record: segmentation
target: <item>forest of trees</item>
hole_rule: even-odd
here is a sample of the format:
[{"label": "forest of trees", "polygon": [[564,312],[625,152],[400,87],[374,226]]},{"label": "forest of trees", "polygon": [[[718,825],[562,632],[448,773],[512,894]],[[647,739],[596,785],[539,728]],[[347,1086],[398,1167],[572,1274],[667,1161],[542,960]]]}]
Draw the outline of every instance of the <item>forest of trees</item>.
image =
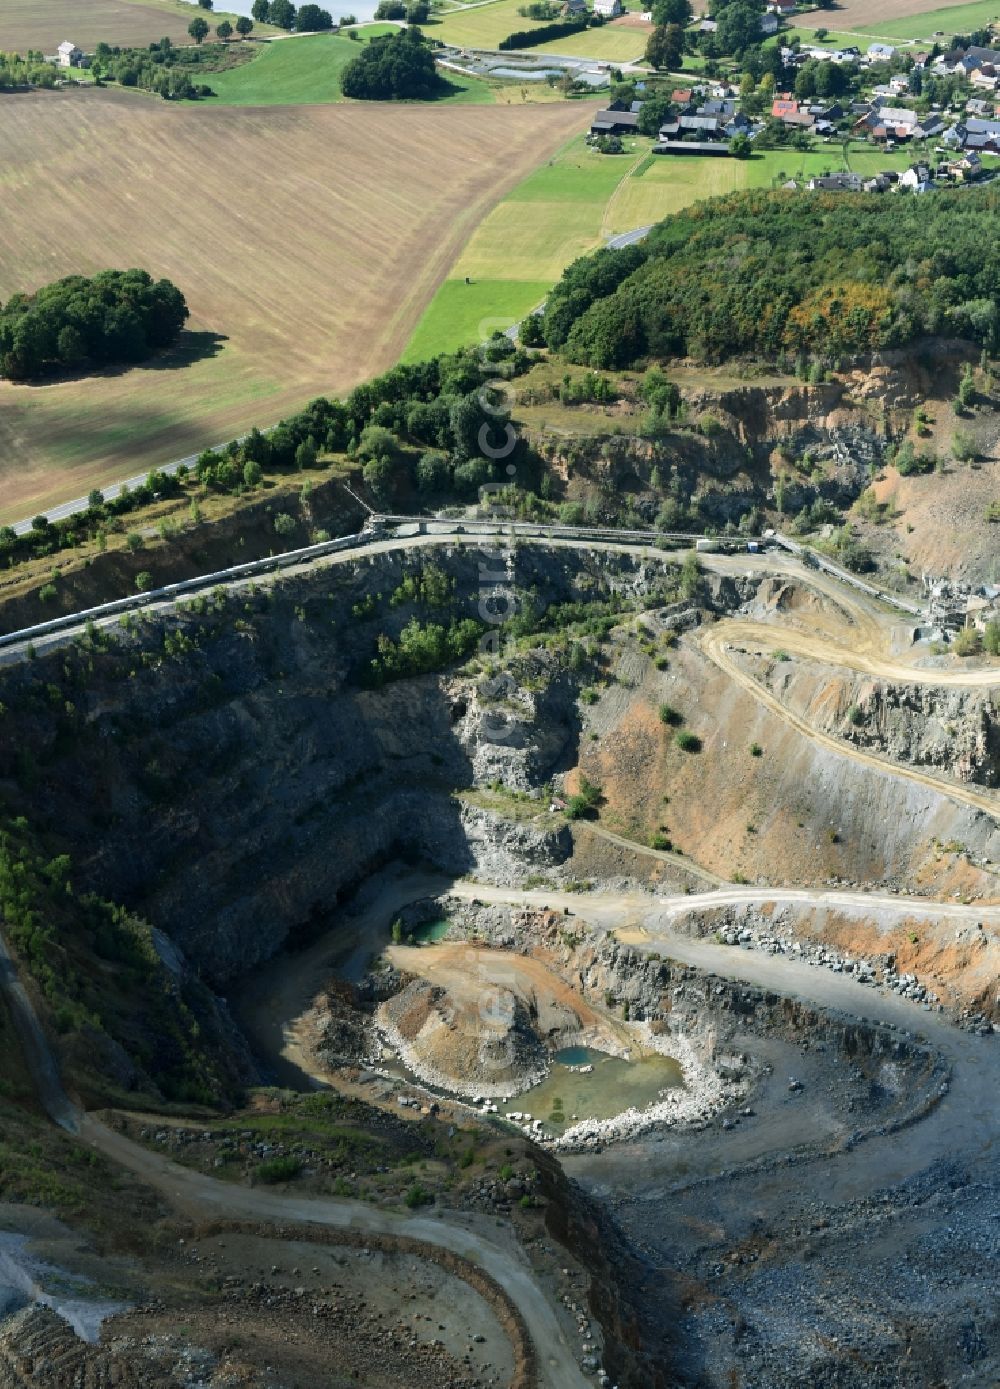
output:
[{"label": "forest of trees", "polygon": [[174,343],[189,314],[182,292],[167,279],[156,281],[145,271],[135,269],[124,271],[109,270],[92,277],[70,276],[28,295],[16,294],[0,309],[0,375],[19,381],[38,379],[60,371],[138,362]]},{"label": "forest of trees", "polygon": [[977,341],[993,352],[1000,346],[1000,248],[995,237],[997,194],[984,189],[941,191],[932,198],[838,194],[807,196],[792,192],[753,191],[698,204],[661,222],[643,243],[619,251],[603,250],[572,263],[550,296],[541,326],[545,341],[574,361],[597,367],[624,367],[644,358],[688,355],[713,363],[738,354],[758,354],[772,360],[789,353],[835,359],[908,342],[925,335],[945,334]]},{"label": "forest of trees", "polygon": [[432,47],[417,28],[408,27],[391,34],[372,39],[343,70],[341,84],[342,93],[349,98],[366,100],[433,99],[443,94],[448,87],[436,70]]}]

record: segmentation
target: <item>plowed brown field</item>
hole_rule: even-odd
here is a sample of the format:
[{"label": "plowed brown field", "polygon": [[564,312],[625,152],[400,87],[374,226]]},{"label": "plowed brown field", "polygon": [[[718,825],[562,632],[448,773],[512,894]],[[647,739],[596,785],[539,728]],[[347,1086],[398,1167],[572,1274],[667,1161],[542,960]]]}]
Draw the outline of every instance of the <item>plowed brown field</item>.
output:
[{"label": "plowed brown field", "polygon": [[479,220],[508,190],[590,120],[590,104],[440,107],[370,105],[212,109],[168,104],[143,94],[82,90],[8,97],[0,105],[0,200],[0,300],[71,273],[140,266],[176,282],[187,297],[192,317],[178,350],[152,367],[40,386],[0,384],[0,520],[11,519],[217,442],[256,423],[266,425],[320,393],[342,390],[395,362],[425,306]]},{"label": "plowed brown field", "polygon": [[[177,43],[190,43],[187,28],[195,13],[191,6],[178,0],[0,0],[0,51],[25,52],[30,49],[53,53],[61,41],[68,39],[85,50],[91,50],[101,41],[124,46],[143,45],[167,36]],[[256,32],[273,33],[278,31],[266,26],[255,26]],[[224,0],[214,6],[220,17],[225,11]],[[212,22],[219,22],[213,11]]]}]

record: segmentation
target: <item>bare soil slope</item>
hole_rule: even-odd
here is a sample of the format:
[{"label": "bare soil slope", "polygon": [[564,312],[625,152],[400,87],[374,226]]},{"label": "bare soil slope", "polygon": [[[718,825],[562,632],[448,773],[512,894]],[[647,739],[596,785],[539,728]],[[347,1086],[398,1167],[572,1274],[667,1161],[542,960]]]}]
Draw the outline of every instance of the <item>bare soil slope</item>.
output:
[{"label": "bare soil slope", "polygon": [[0,250],[0,300],[70,273],[139,265],[180,285],[192,310],[187,332],[175,352],[152,367],[41,386],[0,384],[0,519],[6,520],[214,443],[257,423],[267,424],[321,392],[341,391],[395,362],[426,304],[474,226],[511,185],[559,146],[587,115],[573,105],[388,109],[377,105],[211,110],[110,91],[77,91],[10,98],[0,108],[5,220]]}]

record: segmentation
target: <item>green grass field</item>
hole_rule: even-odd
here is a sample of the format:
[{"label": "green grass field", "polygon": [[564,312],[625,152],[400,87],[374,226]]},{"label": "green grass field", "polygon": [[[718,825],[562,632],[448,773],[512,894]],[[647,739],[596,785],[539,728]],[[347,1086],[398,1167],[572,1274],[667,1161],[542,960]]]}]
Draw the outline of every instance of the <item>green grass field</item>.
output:
[{"label": "green grass field", "polygon": [[524,18],[517,13],[519,7],[524,5],[525,0],[492,0],[492,3],[445,13],[439,22],[433,18],[422,27],[429,37],[460,47],[494,49],[500,41],[513,32],[540,27],[540,22]]},{"label": "green grass field", "polygon": [[643,56],[650,30],[644,28],[607,24],[600,27],[586,30],[582,33],[538,45],[536,51],[542,54],[562,54],[611,62],[628,62],[637,60]]},{"label": "green grass field", "polygon": [[[774,186],[789,179],[801,180],[846,168],[841,145],[833,144],[806,153],[788,149],[766,151],[751,159],[646,157],[653,141],[638,139],[627,142],[628,152],[621,156],[601,156],[588,149],[580,136],[522,182],[481,223],[422,318],[406,350],[406,360],[415,360],[480,339],[484,330],[508,326],[538,304],[569,262],[603,244],[609,237],[653,223],[701,199],[749,188]],[[905,153],[885,154],[865,145],[851,145],[846,159],[851,170],[865,176],[888,169],[904,170],[912,158]]]},{"label": "green grass field", "polygon": [[[393,25],[371,25],[360,29],[361,41],[336,34],[325,34],[288,39],[262,46],[258,55],[250,62],[209,76],[217,104],[235,106],[318,104],[344,101],[340,89],[340,76],[345,66],[359,52],[362,42],[396,30]],[[453,91],[441,101],[449,103],[491,104],[496,98],[490,84],[449,72],[447,79]]]},{"label": "green grass field", "polygon": [[404,362],[424,360],[461,344],[480,341],[497,330],[502,331],[519,321],[544,300],[550,286],[550,281],[485,280],[473,281],[467,285],[463,279],[451,278],[445,281],[419,322],[403,356]]},{"label": "green grass field", "polygon": [[971,3],[932,9],[909,17],[858,24],[859,32],[899,39],[930,39],[937,30],[949,37],[958,34],[966,34],[986,26],[992,21],[1000,19],[1000,0],[975,0]]},{"label": "green grass field", "polygon": [[[423,26],[428,36],[459,47],[493,49],[511,33],[539,28],[543,22],[530,20],[518,14],[518,9],[524,5],[524,0],[491,0],[491,2],[462,10],[442,10]],[[644,51],[648,34],[646,29],[610,24],[536,46],[540,54],[563,54],[613,62],[626,62],[640,57]]]},{"label": "green grass field", "polygon": [[[802,44],[834,50],[838,48],[857,47],[864,53],[870,41],[869,36],[860,31],[843,31],[830,29],[825,41],[820,42],[816,38],[814,28],[797,26],[767,40],[764,46],[771,46],[778,43],[789,44],[793,38],[798,38]],[[816,18],[821,19],[826,17],[817,13]]]}]

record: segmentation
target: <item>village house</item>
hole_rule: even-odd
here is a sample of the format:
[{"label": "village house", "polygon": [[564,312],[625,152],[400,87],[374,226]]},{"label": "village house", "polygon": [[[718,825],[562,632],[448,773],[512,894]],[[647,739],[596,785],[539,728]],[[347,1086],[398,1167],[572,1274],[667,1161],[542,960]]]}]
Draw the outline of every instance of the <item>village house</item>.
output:
[{"label": "village house", "polygon": [[949,147],[965,151],[988,151],[1000,154],[1000,119],[969,117],[963,122],[958,123],[943,133],[941,137],[941,143]]},{"label": "village house", "polygon": [[841,191],[860,192],[863,184],[860,175],[852,172],[838,172],[833,174],[811,177],[806,187],[811,191],[837,192]]},{"label": "village house", "polygon": [[59,66],[66,68],[82,66],[85,55],[82,50],[70,41],[64,41],[59,46],[57,52],[57,61]]},{"label": "village house", "polygon": [[915,164],[901,174],[899,180],[899,188],[907,189],[916,193],[923,193],[929,191],[933,185],[930,167],[924,164]]},{"label": "village house", "polygon": [[777,33],[779,25],[779,21],[778,16],[774,13],[766,13],[760,16],[759,21],[760,31],[765,35],[772,35]]},{"label": "village house", "polygon": [[972,182],[979,178],[983,172],[982,162],[978,154],[974,151],[970,151],[944,166],[946,175],[955,182]]},{"label": "village house", "polygon": [[864,180],[862,186],[864,191],[868,193],[883,193],[888,191],[898,183],[898,174],[893,171],[884,171],[868,179]]},{"label": "village house", "polygon": [[883,43],[874,43],[867,48],[866,58],[869,63],[883,62],[891,60],[897,51],[895,47],[891,45]]},{"label": "village house", "polygon": [[624,8],[621,0],[594,0],[593,9],[594,14],[602,17],[606,19],[611,19],[619,17],[624,13]]}]

